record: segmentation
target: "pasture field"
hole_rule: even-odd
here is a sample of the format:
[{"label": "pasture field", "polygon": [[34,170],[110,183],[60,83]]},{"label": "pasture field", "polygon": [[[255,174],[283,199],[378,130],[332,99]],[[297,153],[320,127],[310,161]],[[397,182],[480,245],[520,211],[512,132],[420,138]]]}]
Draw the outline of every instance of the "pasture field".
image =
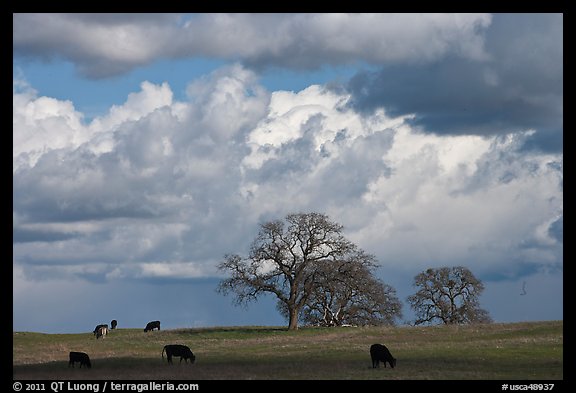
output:
[{"label": "pasture field", "polygon": [[[96,340],[92,332],[73,334],[47,334],[27,332],[13,332],[13,380],[41,379],[46,380],[311,380],[538,380],[563,380],[563,321],[539,322],[501,323],[462,326],[302,328],[296,331],[289,331],[282,327],[223,327],[178,329],[155,331],[144,333],[141,328],[112,330],[105,339]],[[171,366],[160,355],[165,344],[183,344],[189,346],[196,356],[196,364],[178,363],[178,357]],[[397,361],[396,368],[371,369],[369,346],[374,343],[386,344]],[[70,351],[88,352],[92,361],[92,369],[68,368],[68,355]]]}]

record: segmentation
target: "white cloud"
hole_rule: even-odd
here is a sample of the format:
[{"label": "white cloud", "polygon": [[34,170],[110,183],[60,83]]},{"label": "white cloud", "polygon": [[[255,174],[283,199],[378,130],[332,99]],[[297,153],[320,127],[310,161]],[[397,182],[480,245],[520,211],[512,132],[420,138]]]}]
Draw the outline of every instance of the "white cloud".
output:
[{"label": "white cloud", "polygon": [[117,126],[128,121],[136,121],[158,109],[163,107],[172,105],[173,97],[172,91],[167,83],[163,83],[158,86],[147,81],[143,81],[140,86],[142,91],[135,93],[130,93],[125,103],[120,106],[115,105],[111,107],[109,113],[104,117],[94,119],[89,126],[96,131],[106,130],[107,131],[113,130]]},{"label": "white cloud", "polygon": [[[415,143],[405,148],[395,143],[388,158],[392,167],[392,175],[380,177],[370,184],[368,193],[363,196],[369,208],[381,207],[380,211],[375,209],[373,220],[356,235],[358,239],[362,239],[380,254],[387,265],[393,266],[400,260],[424,268],[431,263],[452,265],[465,263],[482,272],[495,270],[528,261],[536,264],[559,263],[557,253],[561,245],[542,229],[543,224],[547,228],[562,209],[562,190],[559,184],[561,175],[547,164],[559,156],[523,155],[509,148],[508,143],[495,143],[489,139],[471,136],[443,137],[418,135],[413,138]],[[525,243],[533,243],[536,232],[546,237],[546,244],[555,246],[550,249],[534,246],[543,253],[538,259],[526,258]],[[453,154],[456,148],[467,155]],[[425,145],[417,142],[422,138],[427,139]]]},{"label": "white cloud", "polygon": [[13,147],[14,171],[21,163],[33,165],[41,154],[49,150],[80,145],[89,140],[89,134],[82,122],[83,115],[75,110],[73,103],[69,101],[61,101],[50,97],[38,96],[37,92],[21,80],[15,80],[13,90]]},{"label": "white cloud", "polygon": [[[239,235],[219,234],[223,222],[234,215],[237,193],[239,166],[244,147],[232,144],[226,139],[251,128],[265,115],[268,99],[266,91],[255,83],[254,74],[240,67],[229,67],[192,85],[190,92],[190,102],[173,102],[171,90],[166,84],[154,85],[144,81],[141,91],[130,95],[125,104],[111,108],[109,113],[87,125],[77,124],[75,132],[92,133],[92,138],[81,145],[69,138],[53,148],[44,147],[34,165],[21,165],[14,175],[15,231],[24,237],[16,237],[16,253],[25,259],[29,257],[39,264],[55,264],[59,259],[70,263],[71,259],[115,261],[116,265],[131,261],[155,262],[162,261],[185,262],[189,256],[200,255],[204,258],[211,249],[213,240],[236,239]],[[37,120],[35,112],[28,112],[18,118],[24,124],[33,124],[25,130],[40,145],[45,137],[34,125]],[[14,163],[31,152],[32,146],[15,138]],[[88,222],[97,223],[97,228],[89,231],[71,228]],[[221,112],[233,117],[222,122]],[[55,238],[60,240],[59,247],[53,248]],[[197,231],[189,228],[198,226],[203,229]],[[15,113],[20,112],[15,99]]]},{"label": "white cloud", "polygon": [[[196,263],[191,262],[187,263],[167,263],[159,262],[157,263],[149,263],[141,265],[141,273],[142,277],[148,277],[159,278],[163,277],[184,279],[187,278],[194,278],[203,277],[206,272]],[[213,275],[217,272],[212,268],[210,273]]]},{"label": "white cloud", "polygon": [[308,138],[314,151],[323,155],[337,155],[341,151],[336,145],[341,144],[348,146],[357,138],[390,128],[394,128],[400,125],[407,116],[393,119],[386,116],[383,109],[368,117],[363,116],[346,107],[349,96],[333,92],[319,85],[313,85],[299,92],[279,91],[273,92],[268,110],[267,116],[250,132],[247,138],[247,143],[251,148],[251,153],[242,160],[246,170],[260,169],[264,163],[281,155],[283,146]]},{"label": "white cloud", "polygon": [[196,117],[197,127],[201,127],[203,132],[210,135],[211,139],[218,143],[222,143],[234,137],[238,132],[245,131],[251,128],[264,116],[268,106],[269,94],[263,87],[258,84],[256,74],[236,64],[216,70],[209,75],[189,84],[187,91],[191,106],[192,116]]}]

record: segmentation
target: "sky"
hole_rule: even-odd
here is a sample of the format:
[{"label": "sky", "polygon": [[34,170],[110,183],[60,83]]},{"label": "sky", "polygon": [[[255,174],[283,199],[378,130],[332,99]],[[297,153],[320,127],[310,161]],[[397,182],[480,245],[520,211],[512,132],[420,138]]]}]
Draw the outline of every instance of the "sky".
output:
[{"label": "sky", "polygon": [[261,223],[299,212],[321,212],[344,227],[343,235],[378,260],[377,277],[394,288],[403,304],[401,325],[415,318],[405,299],[416,291],[413,277],[430,267],[465,266],[486,286],[479,303],[496,322],[563,320],[563,14],[13,14],[13,330],[51,333],[90,332],[98,324],[118,319],[118,327],[143,327],[151,320],[161,320],[163,328],[287,324],[276,310],[274,297],[264,297],[245,308],[233,306],[233,298],[216,292],[217,284],[227,275],[216,267],[228,253],[246,255]]}]

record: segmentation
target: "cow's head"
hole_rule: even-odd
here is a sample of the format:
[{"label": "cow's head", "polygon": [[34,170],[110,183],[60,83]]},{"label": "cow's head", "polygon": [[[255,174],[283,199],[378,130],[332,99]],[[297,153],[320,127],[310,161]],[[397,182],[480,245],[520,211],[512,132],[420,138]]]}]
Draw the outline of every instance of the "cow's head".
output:
[{"label": "cow's head", "polygon": [[390,363],[391,368],[394,368],[396,365],[396,358],[392,358],[391,362]]}]

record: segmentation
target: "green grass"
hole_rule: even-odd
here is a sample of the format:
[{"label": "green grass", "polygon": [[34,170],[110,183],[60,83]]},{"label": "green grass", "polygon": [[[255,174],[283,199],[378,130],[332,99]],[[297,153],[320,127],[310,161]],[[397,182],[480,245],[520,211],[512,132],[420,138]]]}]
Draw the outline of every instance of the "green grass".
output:
[{"label": "green grass", "polygon": [[[308,328],[291,331],[278,327],[222,327],[166,330],[145,333],[140,329],[116,329],[104,339],[96,340],[91,332],[76,334],[47,334],[24,332],[13,332],[13,379],[45,379],[49,380],[84,379],[133,379],[156,380],[185,379],[287,379],[360,380],[377,379],[402,380],[563,380],[563,321],[453,326],[405,327]],[[168,364],[161,357],[163,346],[172,343],[187,344],[196,356],[196,364]],[[368,347],[374,343],[384,343],[397,359],[397,368],[372,369]],[[69,351],[83,351],[89,354],[93,364],[90,370],[67,367]]]}]

